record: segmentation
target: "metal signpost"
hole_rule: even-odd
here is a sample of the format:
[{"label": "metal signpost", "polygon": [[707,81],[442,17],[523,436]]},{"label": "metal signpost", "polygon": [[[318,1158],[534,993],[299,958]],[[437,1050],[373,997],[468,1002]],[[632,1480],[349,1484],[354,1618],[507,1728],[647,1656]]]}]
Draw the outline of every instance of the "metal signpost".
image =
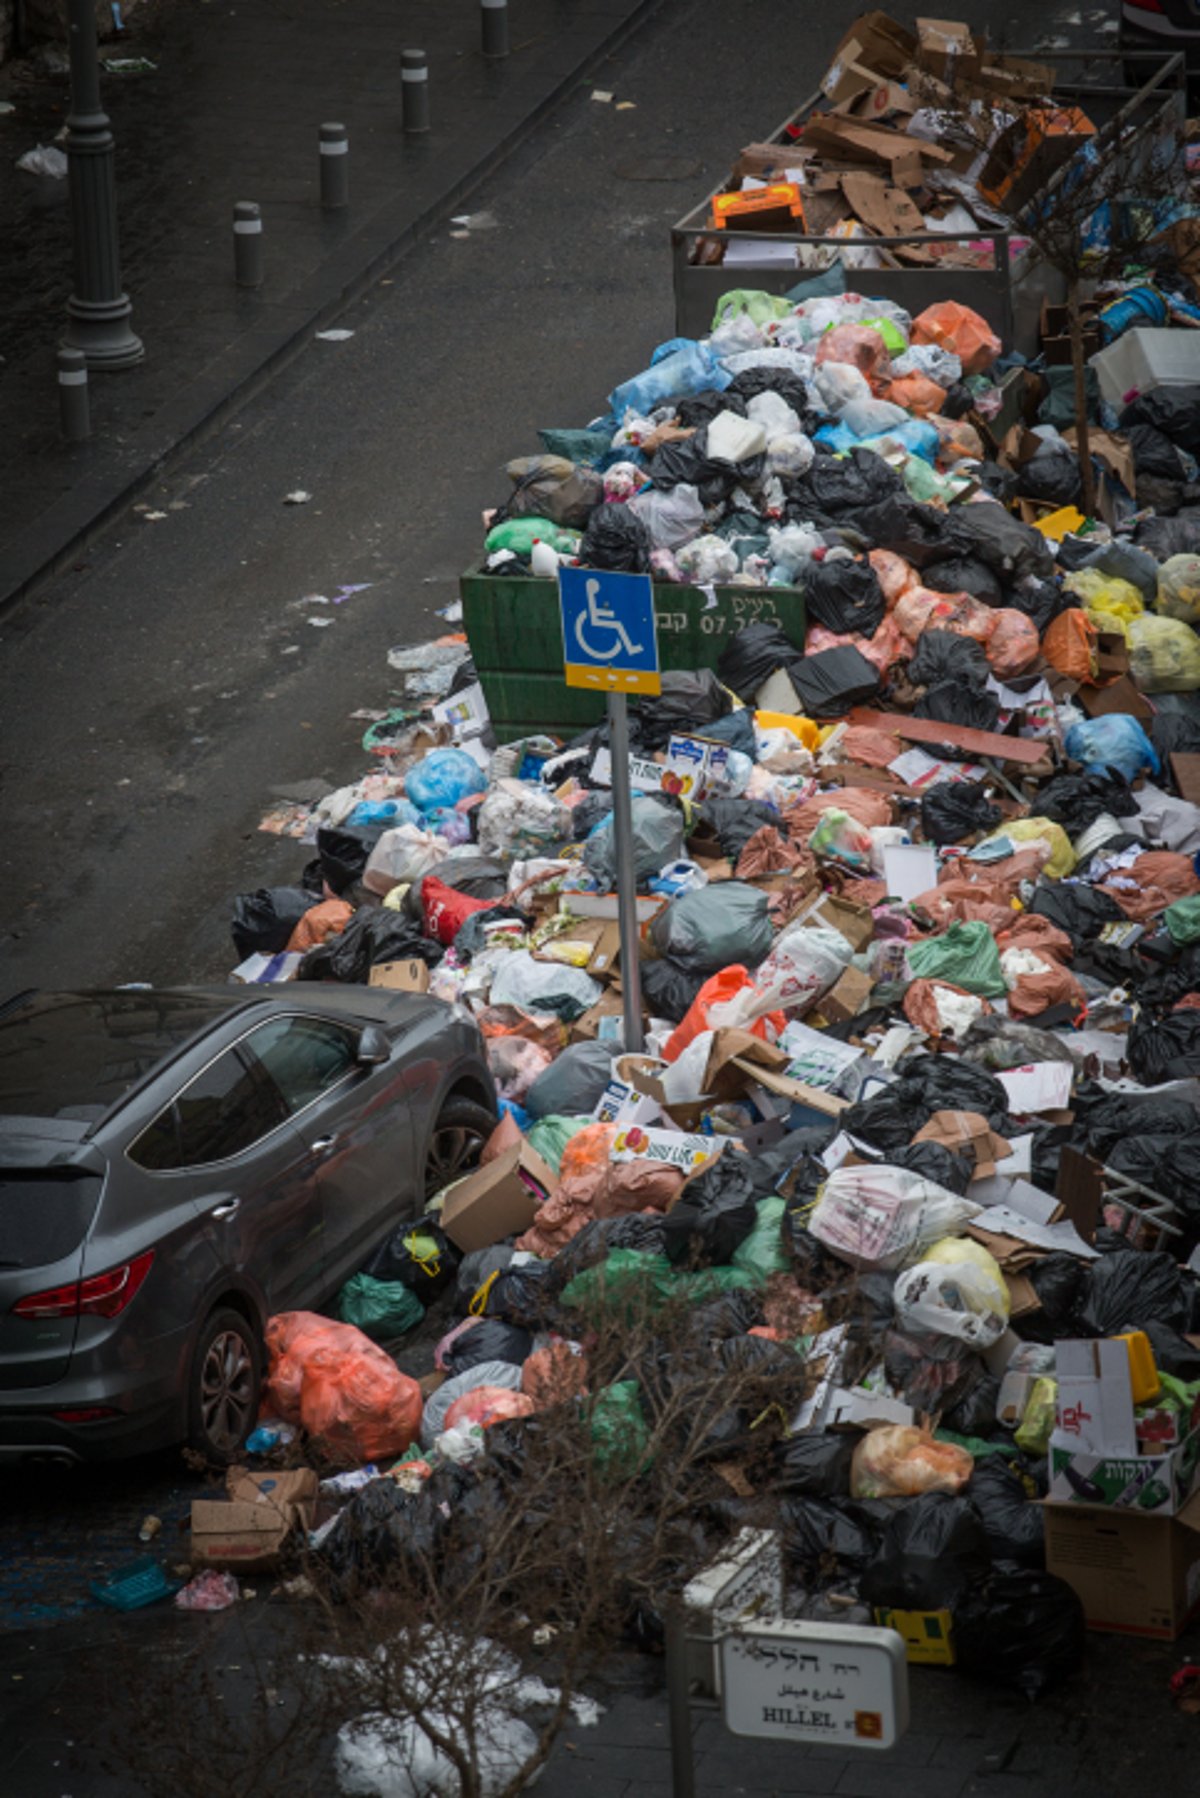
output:
[{"label": "metal signpost", "polygon": [[611,742],[613,809],[620,936],[625,1050],[638,1053],[643,1047],[637,907],[637,875],[634,861],[627,700],[628,693],[658,694],[661,686],[651,577],[562,566],[558,574],[566,685],[606,693]]}]

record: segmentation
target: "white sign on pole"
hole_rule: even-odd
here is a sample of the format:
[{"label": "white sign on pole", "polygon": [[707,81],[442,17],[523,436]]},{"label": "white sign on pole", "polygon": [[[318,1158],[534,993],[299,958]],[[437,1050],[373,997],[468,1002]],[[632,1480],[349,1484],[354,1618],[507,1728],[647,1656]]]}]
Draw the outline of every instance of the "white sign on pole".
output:
[{"label": "white sign on pole", "polygon": [[908,1726],[908,1688],[906,1650],[900,1635],[889,1629],[780,1620],[755,1624],[723,1638],[721,1649],[723,1713],[726,1727],[736,1735],[833,1744],[843,1749],[885,1750],[895,1745]]}]

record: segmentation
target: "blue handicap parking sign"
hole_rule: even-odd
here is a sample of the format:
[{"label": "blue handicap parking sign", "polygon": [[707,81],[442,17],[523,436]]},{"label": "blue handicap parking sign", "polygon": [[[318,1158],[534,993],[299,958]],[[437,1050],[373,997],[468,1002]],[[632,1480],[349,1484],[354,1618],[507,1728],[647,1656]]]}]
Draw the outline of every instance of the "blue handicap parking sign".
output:
[{"label": "blue handicap parking sign", "polygon": [[562,566],[558,572],[566,684],[595,691],[656,694],[661,690],[652,583],[649,576]]}]

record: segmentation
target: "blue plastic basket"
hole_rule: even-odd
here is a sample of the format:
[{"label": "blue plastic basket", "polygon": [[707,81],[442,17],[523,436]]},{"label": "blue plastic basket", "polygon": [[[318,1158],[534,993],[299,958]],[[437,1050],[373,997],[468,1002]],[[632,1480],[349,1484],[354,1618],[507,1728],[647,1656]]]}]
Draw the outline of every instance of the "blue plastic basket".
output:
[{"label": "blue plastic basket", "polygon": [[120,1612],[129,1612],[171,1596],[179,1590],[181,1582],[168,1579],[159,1563],[152,1556],[144,1556],[115,1571],[107,1583],[91,1582],[91,1594],[101,1603]]}]

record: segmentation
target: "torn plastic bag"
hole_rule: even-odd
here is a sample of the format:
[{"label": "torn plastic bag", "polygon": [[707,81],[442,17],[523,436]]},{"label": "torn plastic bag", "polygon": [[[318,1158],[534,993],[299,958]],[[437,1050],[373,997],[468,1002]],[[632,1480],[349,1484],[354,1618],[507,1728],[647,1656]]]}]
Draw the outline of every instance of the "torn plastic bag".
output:
[{"label": "torn plastic bag", "polygon": [[1172,1079],[1190,1078],[1200,1074],[1200,1010],[1175,1011],[1159,1022],[1141,1017],[1134,1022],[1127,1039],[1127,1056],[1135,1077],[1145,1085],[1157,1085]]},{"label": "torn plastic bag", "polygon": [[666,748],[670,735],[678,733],[693,733],[728,714],[732,708],[731,697],[712,669],[680,671],[665,671],[662,675],[661,692],[655,697],[638,702],[633,716],[641,747],[648,752]]},{"label": "torn plastic bag", "polygon": [[339,896],[363,876],[370,855],[383,832],[383,825],[374,826],[342,827],[322,826],[317,830],[316,849],[323,877],[331,890]]},{"label": "torn plastic bag", "polygon": [[677,896],[657,913],[649,928],[650,939],[658,953],[669,957],[686,970],[711,973],[736,964],[753,969],[763,961],[771,947],[773,932],[769,917],[767,893],[745,883],[733,880],[716,883]]},{"label": "torn plastic bag", "polygon": [[637,573],[649,573],[651,543],[646,527],[641,518],[625,504],[602,502],[592,510],[578,552],[579,564],[601,570]]},{"label": "torn plastic bag", "polygon": [[989,796],[984,782],[960,782],[942,781],[924,793],[921,802],[922,831],[926,840],[940,846],[959,843],[978,833],[985,833],[1002,822],[1001,808]]},{"label": "torn plastic bag", "polygon": [[1021,1476],[1003,1455],[990,1455],[978,1460],[967,1494],[981,1518],[993,1559],[1031,1568],[1043,1568],[1045,1559],[1044,1520],[1041,1506],[1033,1501]]},{"label": "torn plastic bag", "polygon": [[[680,858],[683,852],[683,818],[678,806],[649,795],[635,794],[632,801],[632,830],[635,871],[639,882],[650,879],[669,863]],[[617,869],[614,821],[611,813],[590,834],[584,846],[583,863],[605,891],[615,887]]]},{"label": "torn plastic bag", "polygon": [[313,894],[302,887],[261,888],[235,897],[230,929],[239,960],[256,953],[274,955],[286,949],[291,935],[304,916],[313,906]]},{"label": "torn plastic bag", "polygon": [[878,669],[853,646],[845,646],[807,656],[789,669],[788,673],[804,715],[815,718],[841,717],[855,705],[872,699],[879,690],[880,678]]},{"label": "torn plastic bag", "polygon": [[298,980],[332,980],[349,984],[366,984],[371,968],[381,962],[416,959],[435,967],[442,958],[442,947],[419,932],[403,914],[381,907],[361,909],[354,914],[342,932],[307,952],[297,971]]},{"label": "torn plastic bag", "polygon": [[1140,1328],[1146,1319],[1156,1319],[1185,1334],[1192,1331],[1196,1283],[1168,1252],[1121,1249],[1105,1255],[1091,1265],[1089,1287],[1081,1307],[1080,1320],[1086,1335],[1105,1337]]},{"label": "torn plastic bag", "polygon": [[553,1115],[589,1115],[603,1094],[612,1076],[612,1048],[598,1040],[571,1044],[538,1076],[529,1088],[523,1101],[524,1107],[533,1118],[538,1119]]},{"label": "torn plastic bag", "polygon": [[735,1250],[756,1224],[758,1201],[746,1158],[728,1148],[694,1175],[663,1220],[664,1252],[671,1263],[688,1267],[722,1267],[729,1263]]},{"label": "torn plastic bag", "polygon": [[686,969],[669,956],[662,956],[654,960],[644,962],[641,971],[641,983],[643,999],[650,1015],[677,1024],[682,1021],[708,977],[706,970]]},{"label": "torn plastic bag", "polygon": [[568,808],[535,781],[501,780],[488,791],[475,815],[479,847],[484,854],[508,859],[534,857],[550,853],[572,837],[571,813]]},{"label": "torn plastic bag", "polygon": [[874,570],[866,563],[839,559],[810,564],[805,570],[803,580],[807,616],[835,633],[871,635],[883,620],[885,609],[883,594]]},{"label": "torn plastic bag", "polygon": [[997,1567],[988,1578],[983,1573],[953,1604],[956,1663],[960,1671],[988,1682],[1015,1688],[1029,1700],[1040,1698],[1077,1672],[1083,1663],[1085,1639],[1084,1609],[1077,1594],[1066,1582],[1053,1575],[1031,1569]]},{"label": "torn plastic bag", "polygon": [[979,558],[959,554],[944,561],[932,563],[924,572],[923,584],[930,589],[946,593],[969,593],[989,606],[1000,607],[1004,602],[1004,593],[999,579],[992,569]]},{"label": "torn plastic bag", "polygon": [[758,692],[778,669],[786,669],[803,660],[803,647],[795,645],[778,623],[754,622],[736,632],[723,647],[717,662],[717,669],[721,682],[748,705],[752,704]]},{"label": "torn plastic bag", "polygon": [[520,1367],[532,1352],[533,1336],[529,1331],[514,1325],[497,1316],[480,1316],[467,1319],[467,1328],[460,1325],[438,1363],[451,1378],[485,1362],[501,1362]]},{"label": "torn plastic bag", "polygon": [[878,1552],[863,1571],[859,1586],[860,1594],[870,1605],[923,1611],[955,1607],[959,1600],[987,1576],[991,1566],[987,1537],[980,1518],[967,1498],[932,1490],[915,1497],[895,1511],[884,1532]]},{"label": "torn plastic bag", "polygon": [[792,1496],[827,1498],[849,1496],[852,1457],[860,1438],[859,1431],[841,1432],[804,1430],[773,1444],[771,1489]]}]

